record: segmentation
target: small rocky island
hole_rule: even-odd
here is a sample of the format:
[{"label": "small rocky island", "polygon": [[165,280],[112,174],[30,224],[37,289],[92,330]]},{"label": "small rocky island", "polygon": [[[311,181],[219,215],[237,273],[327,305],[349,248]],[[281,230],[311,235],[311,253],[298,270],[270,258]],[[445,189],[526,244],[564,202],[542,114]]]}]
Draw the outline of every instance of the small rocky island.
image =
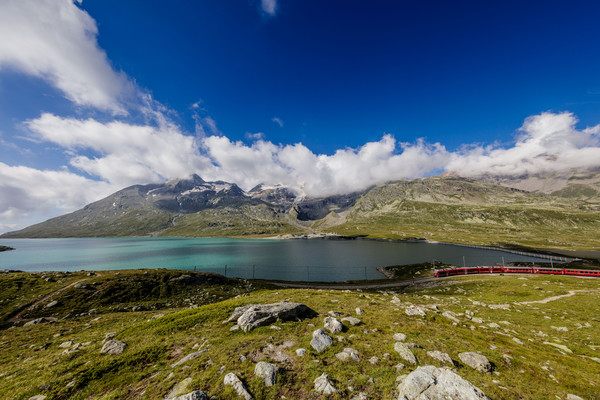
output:
[{"label": "small rocky island", "polygon": [[15,250],[14,248],[7,246],[0,245],[0,252],[4,251]]}]

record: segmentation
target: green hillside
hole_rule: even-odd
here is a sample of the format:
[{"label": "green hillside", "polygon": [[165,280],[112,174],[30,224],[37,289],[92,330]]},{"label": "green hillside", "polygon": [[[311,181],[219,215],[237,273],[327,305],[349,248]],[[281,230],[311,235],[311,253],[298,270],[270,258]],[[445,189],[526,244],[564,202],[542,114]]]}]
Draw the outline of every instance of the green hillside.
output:
[{"label": "green hillside", "polygon": [[348,213],[344,224],[327,229],[342,235],[357,235],[376,238],[425,238],[430,240],[506,247],[517,245],[532,248],[586,250],[600,250],[600,207],[577,199],[567,199],[555,196],[530,193],[461,178],[427,178],[411,181],[391,183],[374,188],[361,198]]},{"label": "green hillside", "polygon": [[[162,399],[199,390],[222,400],[240,399],[231,386],[224,385],[225,374],[235,373],[255,399],[296,399],[325,398],[315,391],[314,379],[326,372],[339,393],[326,398],[347,400],[363,392],[367,399],[396,399],[398,381],[421,365],[449,368],[494,399],[566,399],[569,394],[588,400],[600,400],[600,319],[593,313],[600,290],[600,280],[560,276],[473,276],[452,278],[396,290],[352,290],[272,289],[260,283],[181,271],[149,270],[145,271],[104,271],[90,277],[87,273],[0,273],[0,317],[5,322],[0,330],[0,394],[3,399],[18,400],[45,394],[47,400],[70,399]],[[248,332],[232,329],[234,323],[224,323],[236,307],[251,304],[269,304],[284,300],[306,304],[320,315],[299,321],[273,322]],[[344,321],[344,331],[330,334],[334,343],[320,354],[309,344],[314,331],[322,327],[329,312],[338,313],[338,318],[355,317],[361,321],[357,326]],[[477,371],[460,360],[461,352],[477,352],[488,359],[493,369],[489,374]],[[258,361],[270,362],[279,368],[275,384],[267,387],[254,372]],[[100,354],[107,336],[127,344],[122,354]],[[397,341],[406,343],[418,361],[412,366],[394,350]],[[446,364],[430,356],[434,350],[448,354],[453,364]],[[23,324],[43,315],[51,321],[29,326]],[[340,359],[344,349],[352,349],[358,359]],[[405,310],[419,307],[426,316],[408,315]],[[295,353],[300,348],[306,349],[305,356]],[[406,338],[393,338],[399,332]],[[187,361],[183,357],[197,353]]]}]

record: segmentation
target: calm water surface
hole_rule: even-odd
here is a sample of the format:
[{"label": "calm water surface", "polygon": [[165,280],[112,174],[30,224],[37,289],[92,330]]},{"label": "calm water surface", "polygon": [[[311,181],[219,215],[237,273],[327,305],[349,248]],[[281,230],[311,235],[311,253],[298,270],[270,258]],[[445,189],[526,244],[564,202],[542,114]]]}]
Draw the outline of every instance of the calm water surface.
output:
[{"label": "calm water surface", "polygon": [[235,277],[305,281],[338,281],[383,278],[375,268],[381,266],[437,261],[457,265],[463,265],[463,257],[466,265],[491,265],[505,261],[526,261],[535,262],[544,260],[495,250],[469,248],[445,244],[380,242],[364,240],[274,240],[252,239],[198,238],[79,238],[75,239],[3,239],[0,244],[15,247],[14,251],[0,252],[0,269],[16,269],[26,271],[50,271],[101,270],[147,268],[168,268],[215,272]]}]

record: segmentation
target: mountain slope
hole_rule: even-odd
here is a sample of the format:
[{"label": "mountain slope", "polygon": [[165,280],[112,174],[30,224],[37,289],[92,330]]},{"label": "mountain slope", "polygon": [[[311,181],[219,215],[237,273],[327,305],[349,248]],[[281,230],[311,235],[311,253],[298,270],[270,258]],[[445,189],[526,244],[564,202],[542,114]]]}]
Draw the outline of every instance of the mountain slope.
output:
[{"label": "mountain slope", "polygon": [[600,250],[600,200],[595,189],[600,181],[594,174],[584,177],[574,175],[557,185],[546,178],[546,187],[561,188],[550,194],[520,190],[510,186],[523,185],[523,180],[503,180],[502,186],[484,181],[450,176],[433,177],[385,183],[363,192],[319,198],[297,198],[294,192],[282,186],[268,187],[260,185],[246,193],[235,184],[220,181],[208,183],[195,175],[189,179],[175,180],[161,184],[132,186],[72,213],[2,236],[7,237],[67,237],[160,235],[165,236],[265,236],[317,232],[328,232],[348,236],[394,239],[420,238],[469,244],[572,250]]},{"label": "mountain slope", "polygon": [[346,223],[328,229],[342,235],[358,235],[376,238],[426,238],[432,240],[470,244],[495,245],[504,247],[519,246],[537,248],[598,250],[600,246],[600,207],[580,200],[523,191],[490,184],[480,181],[454,177],[434,177],[379,185],[360,198],[346,216]]}]

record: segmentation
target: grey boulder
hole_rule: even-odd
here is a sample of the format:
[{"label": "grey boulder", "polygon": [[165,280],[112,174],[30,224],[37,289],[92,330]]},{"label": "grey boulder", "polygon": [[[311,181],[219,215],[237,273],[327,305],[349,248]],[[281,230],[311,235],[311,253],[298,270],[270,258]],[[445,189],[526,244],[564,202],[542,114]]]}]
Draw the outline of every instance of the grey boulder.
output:
[{"label": "grey boulder", "polygon": [[340,391],[334,387],[329,377],[325,372],[322,375],[314,380],[314,387],[316,391],[325,395],[329,395]]},{"label": "grey boulder", "polygon": [[402,383],[398,386],[398,400],[445,400],[449,399],[458,400],[491,400],[487,395],[478,388],[450,370],[443,368],[437,368],[433,366],[423,366],[418,368],[403,379]]},{"label": "grey boulder", "polygon": [[412,352],[410,348],[405,343],[397,342],[394,346],[394,350],[405,360],[409,363],[414,365],[418,363],[418,362],[415,356]]},{"label": "grey boulder", "polygon": [[342,322],[346,322],[353,326],[357,326],[361,324],[362,323],[360,319],[353,317],[346,317],[341,319]]},{"label": "grey boulder", "polygon": [[166,400],[209,400],[208,396],[205,392],[201,391],[193,391],[193,392],[183,395],[168,399]]},{"label": "grey boulder", "polygon": [[459,359],[466,365],[479,371],[483,373],[488,373],[488,374],[492,372],[492,366],[486,357],[478,353],[472,352],[465,352],[459,354]]},{"label": "grey boulder", "polygon": [[332,317],[326,317],[324,323],[324,328],[328,330],[331,333],[335,333],[342,332],[343,328],[343,326],[341,322],[336,318]]},{"label": "grey boulder", "polygon": [[273,364],[261,361],[262,362],[257,363],[255,369],[255,375],[259,376],[259,377],[263,378],[266,387],[272,386],[276,383],[278,367]]},{"label": "grey boulder", "polygon": [[236,308],[227,322],[237,321],[237,323],[244,332],[248,332],[258,327],[262,326],[269,325],[278,320],[286,321],[297,320],[304,318],[311,318],[317,315],[317,313],[304,304],[298,303],[281,302],[269,304],[253,304]]},{"label": "grey boulder", "polygon": [[110,340],[106,342],[105,342],[101,350],[101,354],[105,354],[116,355],[122,354],[127,344],[121,341],[117,340]]},{"label": "grey boulder", "polygon": [[232,386],[238,395],[246,400],[251,400],[253,397],[247,390],[241,380],[233,373],[228,373],[224,379],[224,384]]},{"label": "grey boulder", "polygon": [[451,358],[447,353],[442,352],[435,350],[437,351],[428,351],[427,354],[428,356],[437,360],[443,363],[453,365],[453,362]]},{"label": "grey boulder", "polygon": [[333,339],[324,332],[323,329],[319,329],[315,331],[314,330],[312,339],[310,343],[313,348],[319,353],[323,352],[323,351],[333,343]]}]

